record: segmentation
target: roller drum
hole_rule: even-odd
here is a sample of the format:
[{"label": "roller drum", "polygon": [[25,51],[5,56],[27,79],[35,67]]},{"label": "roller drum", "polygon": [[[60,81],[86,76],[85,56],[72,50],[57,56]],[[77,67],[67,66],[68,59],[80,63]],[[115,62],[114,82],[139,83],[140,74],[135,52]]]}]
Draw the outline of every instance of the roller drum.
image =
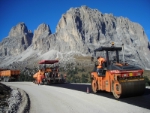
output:
[{"label": "roller drum", "polygon": [[139,80],[141,81],[129,81],[120,83],[121,85],[122,92],[121,97],[135,96],[142,95],[144,93],[145,87],[145,81],[143,80]]}]

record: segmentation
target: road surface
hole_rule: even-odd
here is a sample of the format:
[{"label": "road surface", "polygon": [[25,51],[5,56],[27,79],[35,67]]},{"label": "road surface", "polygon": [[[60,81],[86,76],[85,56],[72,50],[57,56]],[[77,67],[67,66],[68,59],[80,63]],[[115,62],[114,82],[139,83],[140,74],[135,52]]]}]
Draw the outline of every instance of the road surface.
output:
[{"label": "road surface", "polygon": [[33,83],[29,82],[9,82],[7,83],[3,83],[9,86],[13,86],[22,89],[29,95],[30,101],[30,113],[150,113],[150,88],[146,88],[145,93],[143,96],[132,97],[120,99],[118,100],[114,99],[113,95],[109,93],[105,92],[101,92],[98,94],[89,93],[89,94],[86,93],[87,89],[88,86],[91,92],[90,85],[91,84],[61,84],[47,85],[43,85],[39,86]]}]

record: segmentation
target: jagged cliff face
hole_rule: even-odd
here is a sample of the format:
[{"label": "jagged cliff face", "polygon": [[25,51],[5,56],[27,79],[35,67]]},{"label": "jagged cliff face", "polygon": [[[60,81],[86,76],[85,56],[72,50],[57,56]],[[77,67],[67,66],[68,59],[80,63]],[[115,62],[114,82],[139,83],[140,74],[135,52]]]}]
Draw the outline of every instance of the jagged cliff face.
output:
[{"label": "jagged cliff face", "polygon": [[[65,14],[63,14],[56,28],[56,33],[52,34],[50,29],[48,25],[44,24],[39,25],[36,31],[34,31],[34,35],[31,44],[31,33],[29,32],[24,24],[20,24],[11,30],[9,36],[3,40],[0,44],[0,50],[4,50],[0,54],[1,56],[14,55],[15,51],[19,54],[26,49],[30,44],[30,48],[40,51],[44,53],[54,50],[58,51],[62,53],[68,53],[72,51],[78,52],[82,54],[93,55],[93,50],[101,46],[110,46],[110,42],[114,42],[116,46],[121,46],[124,42],[125,50],[125,60],[130,63],[138,65],[144,68],[150,68],[150,58],[149,60],[150,52],[150,45],[147,37],[142,27],[138,24],[130,21],[129,19],[121,17],[116,17],[111,14],[102,14],[99,10],[89,8],[85,6],[81,6],[83,7],[69,9]],[[15,39],[19,39],[19,42],[13,45]],[[122,52],[120,57],[122,59]],[[12,38],[17,36],[18,38]],[[5,51],[9,49],[9,51],[9,52]],[[25,43],[22,43],[22,39],[23,41]],[[12,53],[10,51],[12,48]],[[9,47],[6,49],[4,48]]]},{"label": "jagged cliff face", "polygon": [[[46,42],[46,43],[47,44],[48,44],[46,41],[47,40],[47,38],[51,33],[49,26],[45,24],[42,24],[38,26],[37,30],[34,31],[34,34],[32,42],[33,48],[33,49],[37,49],[42,50],[42,47],[44,49],[43,45],[45,45],[45,43]],[[49,45],[47,45],[46,46],[48,47],[45,49],[49,48]],[[46,40],[44,40],[45,38]]]},{"label": "jagged cliff face", "polygon": [[[115,41],[116,44],[120,45],[123,43],[126,45],[137,46],[135,47],[139,46],[138,44],[144,45],[148,45],[148,40],[144,32],[142,27],[139,24],[131,22],[128,19],[121,17],[118,18],[113,16],[112,14],[103,14],[97,10],[94,10],[89,8],[85,6],[84,6],[80,8],[71,8],[67,13],[63,15],[58,24],[56,31],[58,34],[57,36],[63,40],[68,43],[71,48],[71,50],[76,50],[76,46],[81,52],[84,47],[84,45],[86,49],[91,48],[89,49],[93,49],[102,45],[109,45],[111,41]],[[75,45],[72,48],[71,45]]]},{"label": "jagged cliff face", "polygon": [[24,23],[20,23],[18,24],[10,30],[9,35],[8,37],[4,38],[5,39],[1,42],[0,43],[0,56],[7,56],[18,55],[24,51],[30,46],[32,38],[33,35],[31,31],[29,31]]},{"label": "jagged cliff face", "polygon": [[148,47],[150,51],[150,42],[148,42]]},{"label": "jagged cliff face", "polygon": [[[130,21],[129,19],[121,17],[116,17],[111,14],[103,14],[97,10],[95,9],[91,9],[85,6],[83,6],[79,8],[72,8],[64,14],[62,16],[57,26],[57,30],[55,31],[59,34],[57,34],[57,38],[60,40],[61,39],[64,41],[65,45],[61,48],[62,50],[79,51],[83,53],[88,54],[100,46],[110,46],[110,42],[115,42],[116,47],[117,46],[121,46],[123,42],[125,46],[125,59],[130,63],[132,63],[138,65],[142,67],[150,67],[150,58],[149,60],[150,52],[148,46],[148,39],[142,27],[138,24]],[[64,49],[67,48],[69,49]]]}]

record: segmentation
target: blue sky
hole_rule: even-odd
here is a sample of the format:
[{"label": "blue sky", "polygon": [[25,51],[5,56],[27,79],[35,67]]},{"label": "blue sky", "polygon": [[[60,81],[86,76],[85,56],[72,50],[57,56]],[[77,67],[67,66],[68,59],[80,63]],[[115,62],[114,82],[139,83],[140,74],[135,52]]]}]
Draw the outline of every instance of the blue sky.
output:
[{"label": "blue sky", "polygon": [[91,8],[96,9],[103,13],[111,13],[115,16],[119,17],[120,16],[126,17],[127,18],[133,22],[136,22],[140,24],[144,29],[150,41],[150,0],[0,0],[0,41],[7,36],[11,28],[16,25],[20,22],[24,22],[30,31],[31,29],[32,33],[41,23],[45,23],[49,25],[52,32],[53,33],[54,33],[57,25],[63,13],[64,13],[72,7],[79,7],[83,5],[85,5]]}]

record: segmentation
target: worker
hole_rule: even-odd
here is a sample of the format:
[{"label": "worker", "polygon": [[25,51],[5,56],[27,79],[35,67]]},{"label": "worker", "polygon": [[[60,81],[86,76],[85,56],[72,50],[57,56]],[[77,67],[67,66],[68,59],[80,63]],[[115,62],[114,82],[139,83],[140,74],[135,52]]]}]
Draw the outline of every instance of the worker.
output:
[{"label": "worker", "polygon": [[39,85],[41,82],[42,81],[41,78],[42,75],[39,73],[37,77],[37,84]]},{"label": "worker", "polygon": [[105,58],[104,58],[100,56],[100,57],[97,58],[98,62],[97,71],[98,75],[102,75],[103,63],[106,62]]},{"label": "worker", "polygon": [[43,78],[44,78],[44,74],[42,70],[39,70],[37,78],[38,85],[41,83]]}]

